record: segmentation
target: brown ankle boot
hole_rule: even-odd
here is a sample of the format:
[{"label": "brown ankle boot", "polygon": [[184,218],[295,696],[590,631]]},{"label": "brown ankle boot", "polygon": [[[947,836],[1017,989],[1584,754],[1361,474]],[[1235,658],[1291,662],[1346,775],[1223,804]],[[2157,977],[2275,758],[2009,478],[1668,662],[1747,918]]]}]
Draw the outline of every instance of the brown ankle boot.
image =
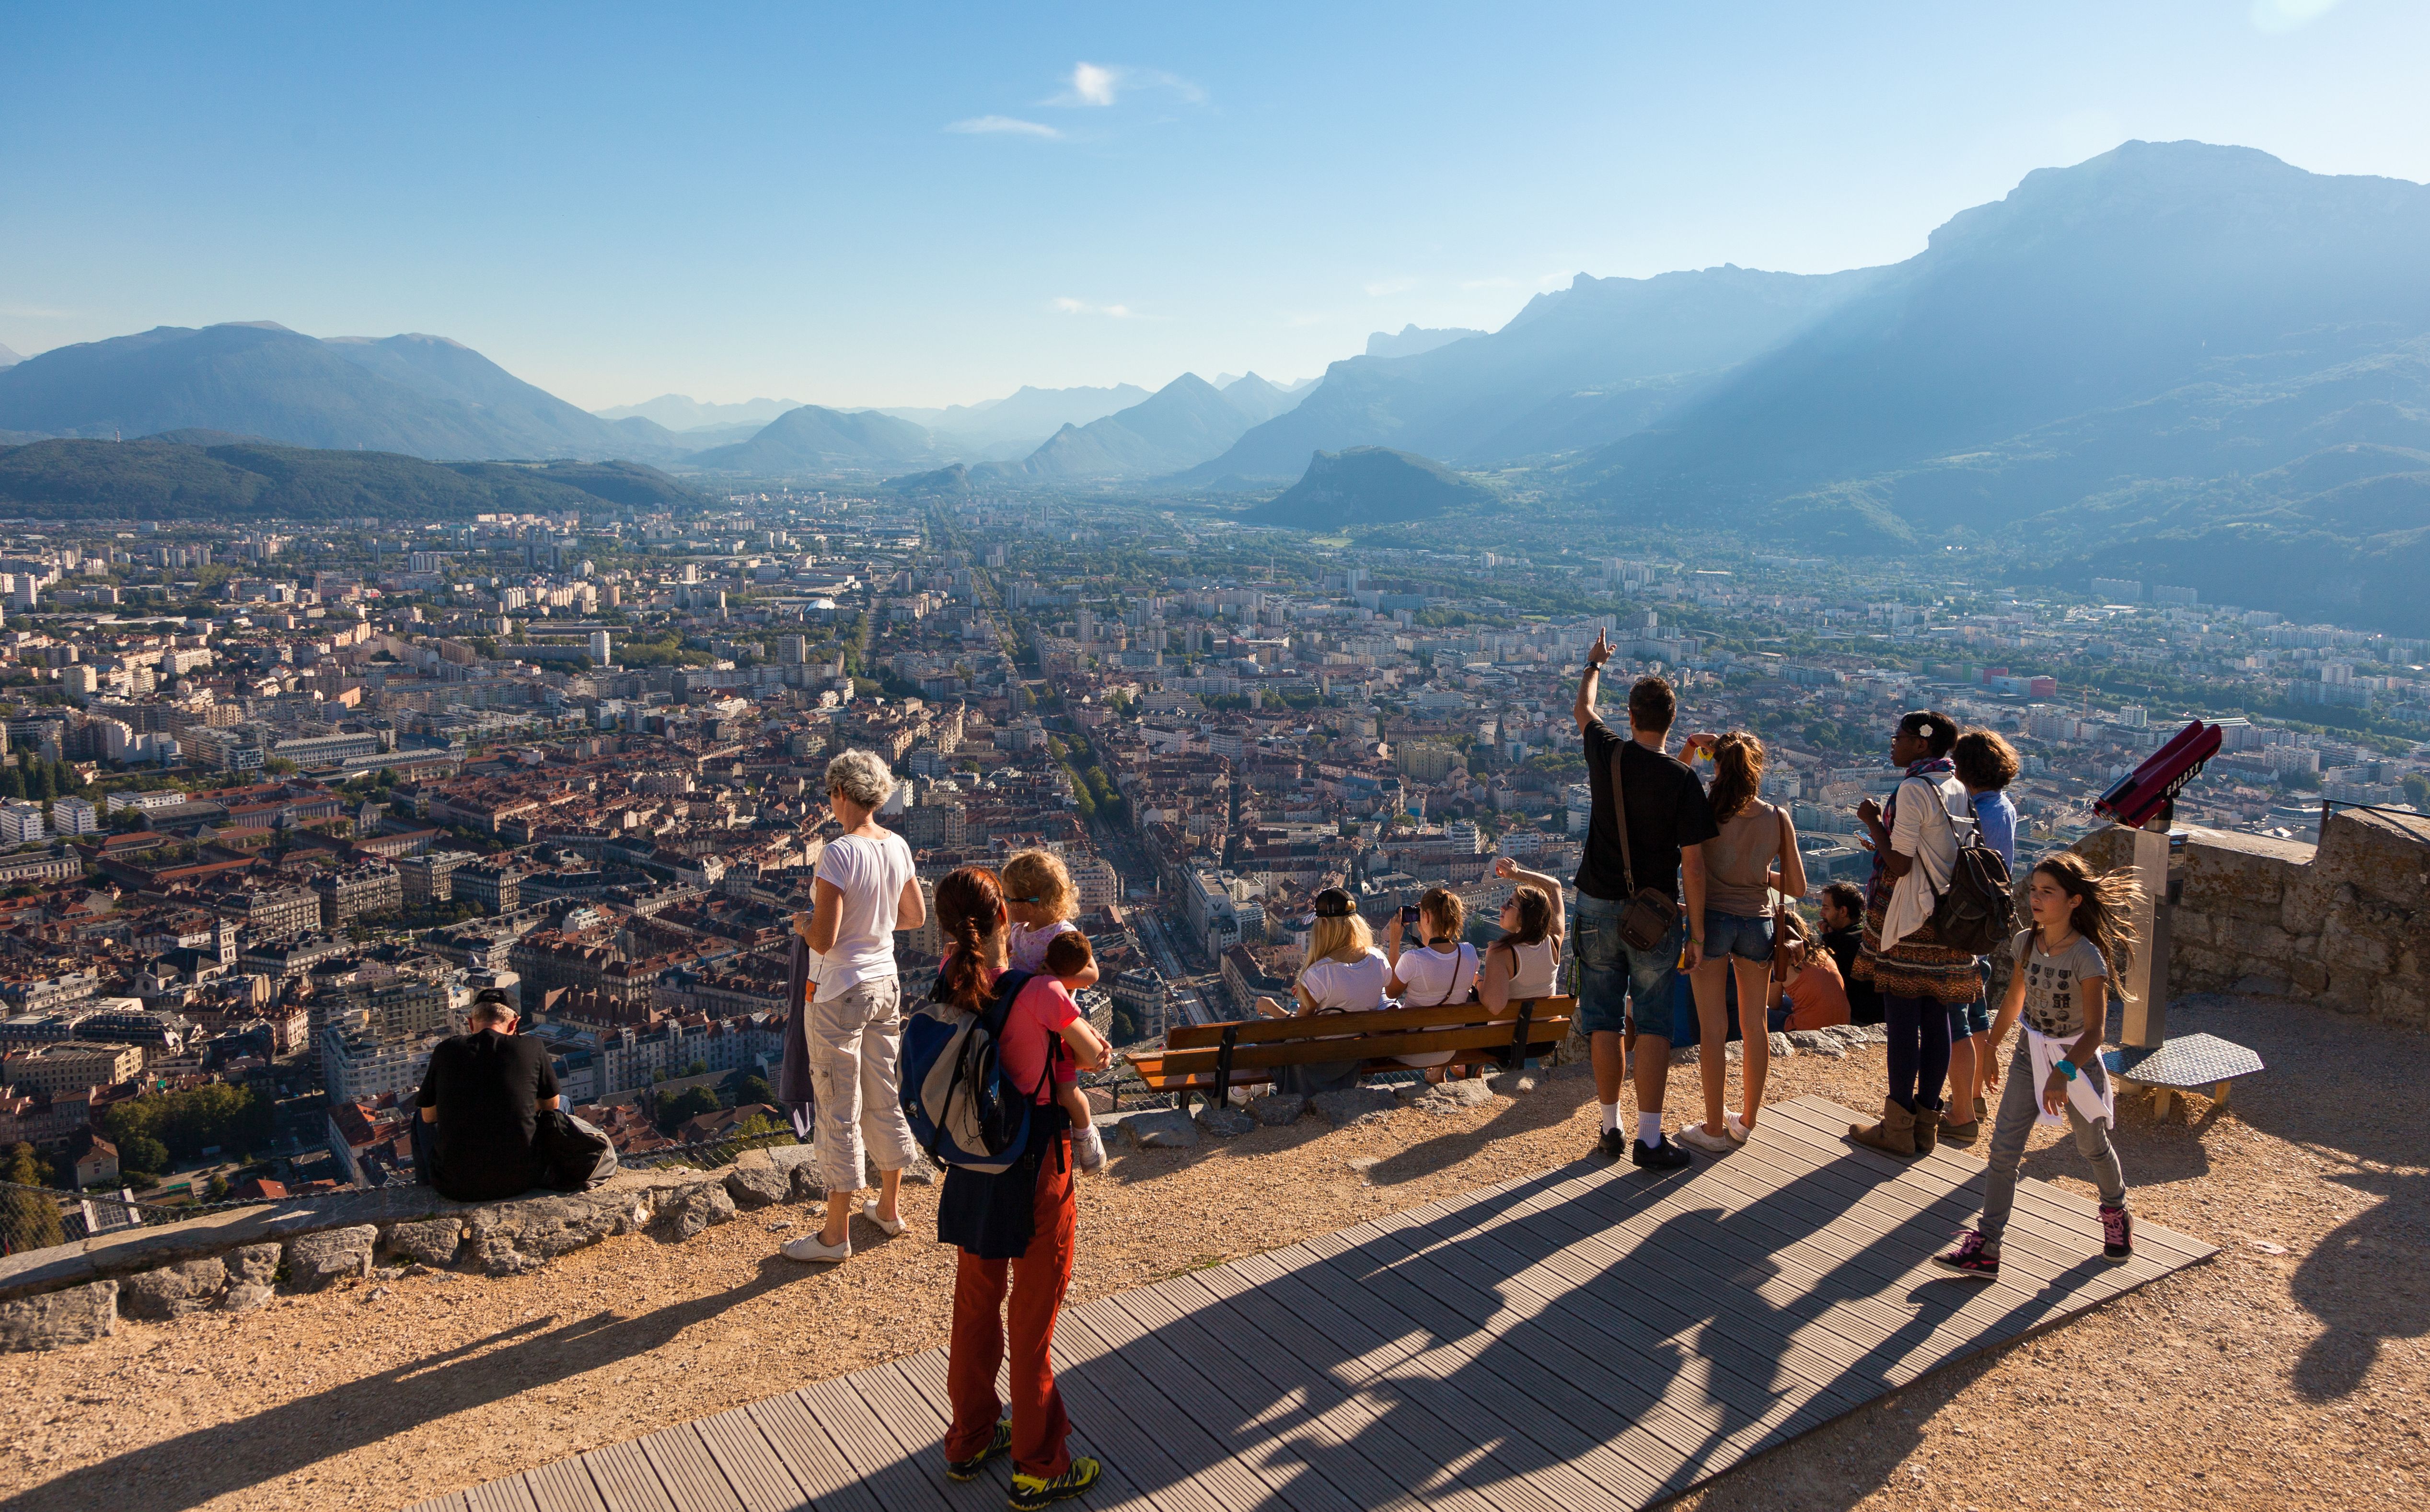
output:
[{"label": "brown ankle boot", "polygon": [[1914,1152],[1919,1156],[1930,1155],[1937,1147],[1941,1118],[1941,1109],[1923,1105],[1920,1103],[1912,1122],[1912,1137]]},{"label": "brown ankle boot", "polygon": [[1871,1126],[1851,1125],[1848,1138],[1855,1142],[1903,1156],[1912,1156],[1917,1153],[1914,1136],[1916,1116],[1890,1099],[1886,1098],[1881,1121]]},{"label": "brown ankle boot", "polygon": [[1945,1109],[1939,1115],[1939,1139],[1956,1145],[1970,1145],[1976,1141],[1980,1134],[1979,1119],[1971,1119],[1963,1122],[1956,1122],[1952,1111]]}]

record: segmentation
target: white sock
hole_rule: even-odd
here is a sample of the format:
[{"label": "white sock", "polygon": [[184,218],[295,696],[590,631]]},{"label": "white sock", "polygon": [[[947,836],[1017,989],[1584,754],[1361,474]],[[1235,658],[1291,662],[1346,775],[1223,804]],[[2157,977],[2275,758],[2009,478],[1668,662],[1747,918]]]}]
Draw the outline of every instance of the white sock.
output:
[{"label": "white sock", "polygon": [[1617,1132],[1621,1127],[1620,1105],[1616,1102],[1601,1104],[1602,1125],[1605,1132]]},{"label": "white sock", "polygon": [[1640,1111],[1638,1116],[1638,1139],[1650,1148],[1658,1148],[1664,1141],[1660,1113],[1656,1111]]}]

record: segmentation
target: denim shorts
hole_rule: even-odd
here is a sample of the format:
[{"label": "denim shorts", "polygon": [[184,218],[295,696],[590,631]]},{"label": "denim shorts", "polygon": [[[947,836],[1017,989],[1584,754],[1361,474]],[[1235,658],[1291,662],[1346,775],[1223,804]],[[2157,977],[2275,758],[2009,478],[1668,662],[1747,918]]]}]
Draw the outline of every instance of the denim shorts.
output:
[{"label": "denim shorts", "polygon": [[1769,963],[1773,953],[1773,923],[1768,917],[1749,917],[1707,909],[1705,918],[1706,932],[1702,958],[1714,961],[1729,955],[1751,963]]},{"label": "denim shorts", "polygon": [[1686,939],[1684,923],[1677,924],[1655,951],[1639,952],[1629,949],[1620,937],[1619,922],[1626,903],[1580,895],[1577,906],[1577,945],[1581,966],[1577,1004],[1577,1026],[1582,1033],[1620,1033],[1625,1031],[1627,1005],[1632,998],[1639,1006],[1641,1031],[1667,1038],[1676,965]]},{"label": "denim shorts", "polygon": [[1953,1043],[1974,1035],[1988,1035],[1992,1027],[1987,989],[1971,1003],[1952,1005],[1948,1008],[1951,1039]]}]

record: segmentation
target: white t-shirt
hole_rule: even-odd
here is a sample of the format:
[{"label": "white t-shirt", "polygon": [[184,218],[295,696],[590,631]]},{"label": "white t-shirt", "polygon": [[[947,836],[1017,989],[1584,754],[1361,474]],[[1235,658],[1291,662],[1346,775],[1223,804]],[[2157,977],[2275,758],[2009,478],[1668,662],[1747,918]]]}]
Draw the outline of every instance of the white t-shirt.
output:
[{"label": "white t-shirt", "polygon": [[1304,967],[1298,981],[1323,1010],[1372,1011],[1384,1003],[1391,972],[1383,951],[1372,948],[1356,962],[1326,958]]},{"label": "white t-shirt", "polygon": [[1405,986],[1401,1000],[1406,1007],[1426,1007],[1466,1001],[1478,970],[1479,960],[1475,947],[1462,940],[1451,952],[1440,952],[1430,946],[1403,951],[1396,972]]},{"label": "white t-shirt", "polygon": [[1929,922],[1940,892],[1947,888],[1958,848],[1957,825],[1972,826],[1972,800],[1954,774],[1905,777],[1898,792],[1890,837],[1890,850],[1911,856],[1916,864],[1895,883],[1880,935],[1880,949],[1887,952]]},{"label": "white t-shirt", "polygon": [[1059,933],[1076,929],[1076,925],[1068,920],[1057,920],[1033,928],[1015,922],[1009,925],[1009,964],[1011,968],[1036,972],[1043,971],[1046,949]]},{"label": "white t-shirt", "polygon": [[892,939],[904,889],[916,875],[912,851],[900,836],[889,830],[879,837],[845,836],[828,843],[816,865],[815,875],[841,891],[840,927],[834,947],[814,958],[818,1000],[830,1001],[865,980],[896,975]]}]

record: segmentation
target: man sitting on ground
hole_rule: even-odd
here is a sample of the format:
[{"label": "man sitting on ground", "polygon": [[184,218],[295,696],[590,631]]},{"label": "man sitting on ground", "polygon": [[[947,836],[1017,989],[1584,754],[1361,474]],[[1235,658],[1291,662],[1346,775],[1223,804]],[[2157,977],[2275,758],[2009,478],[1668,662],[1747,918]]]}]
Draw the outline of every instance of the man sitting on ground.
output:
[{"label": "man sitting on ground", "polygon": [[1862,949],[1863,893],[1854,883],[1843,880],[1831,883],[1824,890],[1820,906],[1822,922],[1821,942],[1832,958],[1844,986],[1850,1008],[1849,1022],[1856,1024],[1878,1024],[1885,1021],[1879,992],[1869,980],[1858,979],[1852,972],[1853,964]]},{"label": "man sitting on ground", "polygon": [[429,1182],[447,1197],[465,1202],[491,1201],[521,1194],[544,1181],[545,1162],[534,1146],[539,1110],[560,1106],[559,1089],[545,1047],[536,1039],[517,1036],[518,1009],[503,990],[486,989],[478,995],[469,1016],[470,1032],[442,1041],[433,1050],[424,1081],[417,1096],[421,1123],[417,1131],[430,1137]]}]

